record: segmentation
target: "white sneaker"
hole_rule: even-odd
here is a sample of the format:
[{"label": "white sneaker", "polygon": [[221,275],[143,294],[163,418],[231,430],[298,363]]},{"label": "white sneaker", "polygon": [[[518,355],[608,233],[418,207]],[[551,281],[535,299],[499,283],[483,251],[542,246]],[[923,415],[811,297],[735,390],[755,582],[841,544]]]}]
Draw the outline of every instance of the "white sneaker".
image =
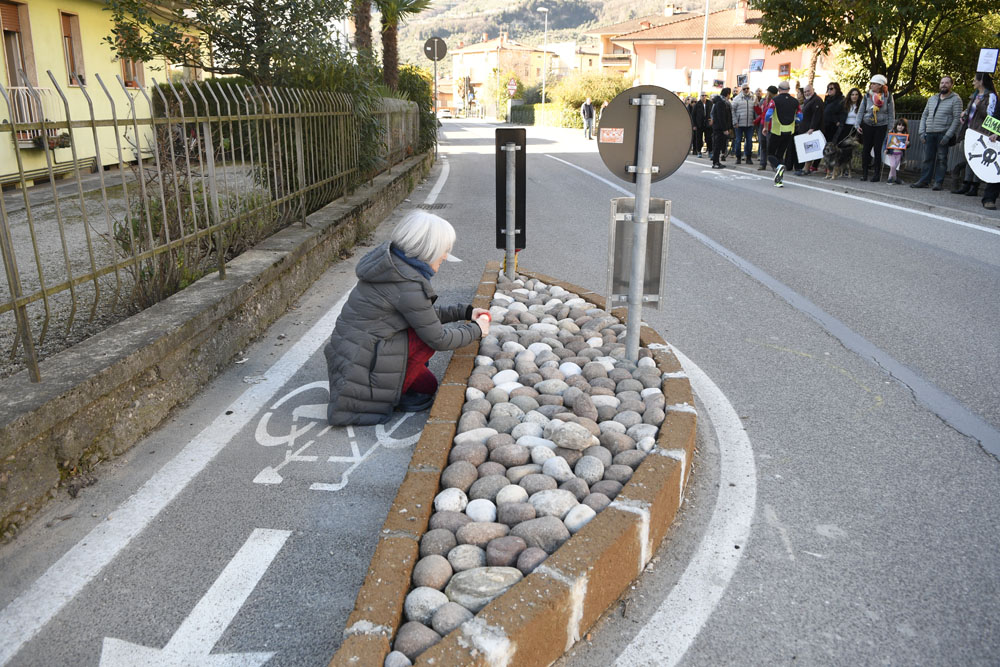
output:
[{"label": "white sneaker", "polygon": [[775,172],[774,178],[774,182],[776,186],[781,186],[783,180],[783,176],[785,169],[784,165],[778,165]]}]

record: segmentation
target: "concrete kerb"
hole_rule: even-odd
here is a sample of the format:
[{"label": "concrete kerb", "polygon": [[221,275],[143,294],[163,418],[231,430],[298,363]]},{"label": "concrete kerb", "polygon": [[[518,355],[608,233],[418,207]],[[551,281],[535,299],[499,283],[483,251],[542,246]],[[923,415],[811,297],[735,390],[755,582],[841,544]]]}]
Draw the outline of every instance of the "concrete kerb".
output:
[{"label": "concrete kerb", "polygon": [[[666,397],[667,413],[654,450],[640,465],[614,502],[551,555],[540,567],[478,613],[475,617],[419,656],[415,665],[550,665],[583,636],[644,569],[665,536],[681,504],[694,453],[697,419],[691,385],[674,355],[656,331],[644,325],[639,342],[650,349],[662,375],[661,387]],[[464,392],[479,342],[454,353],[430,418],[413,453],[410,467],[387,517],[376,551],[344,632],[344,640],[330,662],[331,667],[354,665],[381,667],[390,649],[390,640],[403,621],[403,605],[419,550],[419,540],[427,528],[464,400]],[[499,263],[488,263],[474,301],[475,307],[487,307],[495,290]],[[592,302],[603,303],[604,296],[545,275],[522,270],[521,274],[569,290]],[[624,319],[623,308],[612,313]]]},{"label": "concrete kerb", "polygon": [[411,191],[429,170],[434,158],[428,153],[408,159],[390,173],[377,176],[372,182],[310,215],[305,227],[297,224],[282,230],[228,264],[226,281],[210,274],[179,293],[42,362],[43,383],[31,384],[24,371],[0,381],[0,536],[7,540],[77,471],[88,471],[98,462],[122,454],[157,425],[177,406],[190,398],[285,311],[338,257],[373,230]]}]

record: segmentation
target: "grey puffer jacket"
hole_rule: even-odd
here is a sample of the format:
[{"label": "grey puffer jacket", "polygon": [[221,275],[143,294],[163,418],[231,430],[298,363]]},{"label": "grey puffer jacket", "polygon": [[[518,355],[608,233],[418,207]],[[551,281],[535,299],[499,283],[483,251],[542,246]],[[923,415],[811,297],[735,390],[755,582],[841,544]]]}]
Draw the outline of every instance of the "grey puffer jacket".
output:
[{"label": "grey puffer jacket", "polygon": [[324,348],[330,384],[330,401],[328,407],[328,422],[333,425],[369,425],[387,422],[401,395],[408,357],[408,328],[412,328],[427,345],[436,350],[453,350],[481,338],[481,330],[475,322],[444,325],[471,317],[471,305],[461,304],[443,308],[434,306],[437,296],[430,284],[416,269],[392,254],[387,241],[361,258],[355,271],[359,281],[347,299],[328,344]]}]

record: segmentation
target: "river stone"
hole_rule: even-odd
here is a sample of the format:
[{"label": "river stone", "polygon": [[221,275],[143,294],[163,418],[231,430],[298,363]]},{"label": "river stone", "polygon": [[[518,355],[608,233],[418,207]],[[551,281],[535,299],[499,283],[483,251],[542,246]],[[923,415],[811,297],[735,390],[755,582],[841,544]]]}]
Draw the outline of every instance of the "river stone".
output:
[{"label": "river stone", "polygon": [[605,470],[604,477],[605,480],[615,481],[624,484],[628,482],[632,475],[633,469],[626,465],[613,465]]},{"label": "river stone", "polygon": [[[456,535],[447,529],[435,529],[428,531],[421,537],[419,551],[421,558],[431,555],[445,555],[453,548],[457,545]],[[471,523],[467,525],[475,525]]]},{"label": "river stone", "polygon": [[616,383],[608,378],[595,378],[590,382],[592,390],[597,389],[607,390],[606,395],[614,395],[614,391]]},{"label": "river stone", "polygon": [[557,456],[563,458],[567,463],[571,469],[583,455],[582,451],[562,448],[558,446],[554,451]]},{"label": "river stone", "polygon": [[514,536],[508,536],[492,540],[486,547],[487,559],[487,566],[508,566],[512,567],[516,566],[517,559],[520,553],[528,547],[522,538]]},{"label": "river stone", "polygon": [[432,628],[443,637],[459,627],[464,623],[473,618],[473,614],[469,610],[454,602],[449,601],[437,609],[432,618],[431,623]]},{"label": "river stone", "polygon": [[606,508],[610,504],[611,500],[605,495],[601,493],[597,493],[591,492],[582,502],[582,504],[592,508],[595,512],[599,512]]},{"label": "river stone", "polygon": [[512,527],[522,522],[535,519],[537,514],[533,505],[526,501],[515,503],[507,503],[499,505],[497,518],[498,522]]},{"label": "river stone", "polygon": [[[523,421],[514,428],[510,434],[517,442],[524,438],[536,438],[540,439],[543,431],[542,425],[532,421]],[[533,446],[522,441],[517,443],[530,448]]]},{"label": "river stone", "polygon": [[596,457],[584,455],[574,466],[574,474],[589,485],[599,481],[603,478],[605,467],[601,460]]},{"label": "river stone", "polygon": [[517,568],[526,576],[536,569],[549,555],[544,550],[537,547],[529,547],[519,554],[517,564]]},{"label": "river stone", "polygon": [[616,410],[621,401],[616,397],[612,395],[591,395],[591,400],[594,406],[599,409],[603,407],[609,407]]},{"label": "river stone", "polygon": [[517,391],[531,391],[535,395],[517,394],[512,394],[511,399],[511,404],[521,410],[522,420],[524,414],[536,409],[540,405],[534,396],[538,393],[531,387],[523,387]]},{"label": "river stone", "polygon": [[642,424],[642,418],[639,413],[631,410],[627,410],[618,413],[613,420],[620,423],[626,427],[626,429],[637,424]]},{"label": "river stone", "polygon": [[578,503],[574,494],[570,491],[562,489],[555,489],[541,491],[531,495],[528,501],[535,507],[537,516],[555,516],[562,519],[570,509]]},{"label": "river stone", "polygon": [[[546,461],[542,467],[542,472],[547,476],[553,479],[554,482],[562,483],[567,481],[574,476],[572,471],[569,465],[565,459],[557,456]],[[556,484],[551,488],[555,488]],[[529,488],[529,493],[532,491]]]},{"label": "river stone", "polygon": [[462,433],[486,427],[487,423],[486,416],[479,412],[473,410],[462,414],[459,420],[456,431],[458,433]]},{"label": "river stone", "polygon": [[561,520],[554,516],[546,516],[525,521],[518,524],[511,529],[511,534],[524,539],[528,547],[538,547],[549,553],[554,552],[570,536],[568,530]]},{"label": "river stone", "polygon": [[622,489],[623,484],[613,480],[605,479],[591,486],[591,492],[603,494],[610,499],[614,499]]},{"label": "river stone", "polygon": [[630,437],[623,433],[617,433],[609,431],[604,433],[598,438],[601,445],[614,455],[622,451],[630,450],[635,448],[635,443]]},{"label": "river stone", "polygon": [[513,403],[508,402],[506,403],[498,403],[493,406],[489,416],[491,420],[500,417],[512,417],[517,418],[519,422],[521,417],[526,413]]},{"label": "river stone", "polygon": [[419,560],[414,568],[412,578],[415,587],[428,587],[439,590],[443,589],[452,575],[453,570],[447,559],[443,555],[432,554]]},{"label": "river stone", "polygon": [[497,448],[505,445],[514,444],[515,440],[511,434],[507,433],[498,433],[498,434],[490,437],[486,443],[487,449],[491,452]]},{"label": "river stone", "polygon": [[544,446],[539,446],[531,448],[531,459],[532,463],[543,465],[545,461],[556,456],[554,450]]},{"label": "river stone", "polygon": [[415,621],[411,621],[402,625],[396,635],[393,645],[394,649],[402,653],[412,661],[423,652],[441,640],[441,635],[425,625]]},{"label": "river stone", "polygon": [[520,419],[516,417],[508,417],[502,416],[491,419],[488,423],[488,427],[496,430],[502,434],[508,434],[520,423]]},{"label": "river stone", "polygon": [[641,382],[634,379],[629,375],[628,379],[619,380],[616,386],[616,393],[620,394],[625,391],[634,391],[638,392],[645,388]]},{"label": "river stone", "polygon": [[490,459],[502,464],[507,467],[514,467],[527,464],[531,459],[531,453],[528,447],[517,444],[512,444],[499,447],[491,452]]},{"label": "river stone", "polygon": [[579,424],[571,422],[566,422],[552,435],[552,439],[558,447],[580,451],[597,444],[596,439],[587,428]]},{"label": "river stone", "polygon": [[591,420],[595,422],[599,419],[599,415],[598,410],[591,396],[587,394],[583,394],[573,404],[573,411],[577,416]]},{"label": "river stone", "polygon": [[[542,395],[557,395],[561,396],[570,386],[564,381],[560,379],[547,379],[535,385],[534,388]],[[542,373],[543,377],[546,374]],[[542,369],[543,371],[548,369]]]},{"label": "river stone", "polygon": [[413,663],[404,653],[394,650],[387,655],[385,659],[382,667],[411,667]]},{"label": "river stone", "polygon": [[477,613],[491,601],[505,592],[523,578],[522,573],[515,568],[507,567],[492,567],[491,566],[462,571],[454,575],[446,588],[445,592],[450,600],[461,605],[473,613]]},{"label": "river stone", "polygon": [[659,430],[656,426],[648,424],[637,424],[627,429],[627,435],[631,438],[636,441],[646,437],[655,437]]},{"label": "river stone", "polygon": [[508,392],[496,386],[486,394],[486,400],[490,402],[492,405],[509,401],[509,396]]},{"label": "river stone", "polygon": [[574,405],[576,400],[584,394],[583,390],[578,387],[570,386],[562,395],[563,404],[571,409]]},{"label": "river stone", "polygon": [[444,529],[454,533],[461,527],[472,521],[464,512],[452,511],[436,511],[431,515],[429,523],[429,530]]},{"label": "river stone", "polygon": [[509,484],[499,490],[495,498],[495,502],[498,507],[503,504],[525,502],[528,498],[530,494],[521,486],[514,484]]},{"label": "river stone", "polygon": [[567,361],[560,364],[559,369],[564,375],[566,377],[577,375],[581,374],[582,370],[580,366],[575,363],[569,362]]},{"label": "river stone", "polygon": [[589,448],[582,453],[586,456],[593,456],[599,459],[605,468],[611,465],[613,461],[613,456],[609,450],[602,446],[595,446]]},{"label": "river stone", "polygon": [[496,538],[505,536],[509,533],[510,529],[506,524],[495,522],[474,522],[463,526],[456,534],[458,544],[472,544],[483,549],[489,541]]},{"label": "river stone", "polygon": [[434,613],[439,607],[448,602],[448,597],[438,589],[427,587],[417,587],[408,593],[404,601],[404,613],[408,621],[415,621],[425,624],[429,624]]},{"label": "river stone", "polygon": [[463,512],[468,502],[468,498],[462,490],[457,488],[449,488],[442,491],[435,496],[433,503],[435,511],[448,511]]},{"label": "river stone", "polygon": [[655,448],[656,444],[656,440],[651,437],[647,437],[642,439],[636,443],[636,448],[641,451],[648,454]]},{"label": "river stone", "polygon": [[517,381],[518,373],[513,370],[504,370],[506,371],[501,371],[495,374],[492,379],[496,387],[504,383],[509,382]]},{"label": "river stone", "polygon": [[485,394],[494,388],[494,384],[491,378],[486,373],[474,373],[469,376],[468,384],[469,386],[478,390]]},{"label": "river stone", "polygon": [[462,408],[462,413],[465,414],[471,412],[479,412],[486,418],[492,408],[492,404],[485,398],[485,393],[482,398],[478,398],[466,401]]},{"label": "river stone", "polygon": [[645,410],[646,408],[645,404],[641,401],[637,399],[627,398],[623,398],[619,394],[620,402],[617,410],[619,413],[627,411],[632,411],[641,415]]},{"label": "river stone", "polygon": [[528,492],[529,496],[541,491],[555,489],[559,486],[556,479],[547,474],[536,474],[526,475],[518,484]]},{"label": "river stone", "polygon": [[517,484],[525,477],[532,474],[540,473],[542,469],[542,465],[532,463],[527,465],[518,466],[508,469],[505,476],[514,484]]},{"label": "river stone", "polygon": [[448,466],[442,473],[441,478],[441,485],[445,488],[455,488],[467,493],[472,484],[478,478],[478,471],[474,465],[466,461],[457,461]]},{"label": "river stone", "polygon": [[582,501],[589,493],[589,488],[586,482],[578,477],[576,477],[563,483],[559,487],[559,489],[570,491],[578,501]]},{"label": "river stone", "polygon": [[537,323],[529,326],[529,331],[534,331],[546,336],[557,335],[559,331],[559,327],[554,324],[542,322]]},{"label": "river stone", "polygon": [[550,420],[559,414],[569,411],[562,403],[561,397],[552,395],[544,395],[539,397],[540,406],[536,411]]},{"label": "river stone", "polygon": [[454,572],[458,572],[478,567],[485,566],[486,562],[485,550],[474,545],[468,544],[462,544],[456,546],[449,551],[447,555],[447,559]]},{"label": "river stone", "polygon": [[552,349],[551,345],[544,342],[537,342],[529,345],[527,349],[532,352],[536,355],[536,361],[539,354],[540,355],[546,353],[551,353]]},{"label": "river stone", "polygon": [[[488,449],[486,445],[476,442],[472,442],[453,446],[449,454],[449,462],[453,463],[457,461],[466,461],[474,466],[478,466],[486,460],[488,456]],[[477,431],[484,431],[489,430],[492,434],[497,432],[490,429],[477,429]]]},{"label": "river stone", "polygon": [[611,432],[625,434],[627,429],[624,425],[614,421],[607,421],[599,423],[601,434]]},{"label": "river stone", "polygon": [[487,523],[494,522],[496,518],[496,507],[492,501],[484,498],[479,498],[470,502],[465,511],[468,516],[475,522]]},{"label": "river stone", "polygon": [[505,476],[506,472],[506,468],[501,464],[491,461],[486,461],[478,466],[477,470],[479,479],[486,477],[496,475]]},{"label": "river stone", "polygon": [[579,504],[572,508],[563,519],[564,523],[571,534],[575,534],[587,524],[592,519],[597,515],[596,511],[587,505],[583,504]]},{"label": "river stone", "polygon": [[621,452],[614,457],[613,462],[616,465],[624,465],[628,466],[634,470],[639,466],[646,456],[646,453],[638,449],[634,450],[628,450]]},{"label": "river stone", "polygon": [[471,485],[468,496],[471,501],[482,499],[490,501],[494,501],[499,491],[512,482],[503,474],[496,474],[480,478]]},{"label": "river stone", "polygon": [[659,408],[647,408],[643,413],[643,424],[658,426],[665,420],[665,411]]}]

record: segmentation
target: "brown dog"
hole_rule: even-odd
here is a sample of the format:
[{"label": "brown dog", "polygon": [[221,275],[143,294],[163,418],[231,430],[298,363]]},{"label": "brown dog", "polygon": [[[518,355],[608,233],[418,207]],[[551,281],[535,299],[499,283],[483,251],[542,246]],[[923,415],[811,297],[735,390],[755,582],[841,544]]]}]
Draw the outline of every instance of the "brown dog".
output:
[{"label": "brown dog", "polygon": [[823,160],[827,170],[825,178],[834,180],[846,174],[850,178],[850,165],[854,150],[859,144],[853,134],[840,142],[828,142],[824,148],[824,155]]}]

